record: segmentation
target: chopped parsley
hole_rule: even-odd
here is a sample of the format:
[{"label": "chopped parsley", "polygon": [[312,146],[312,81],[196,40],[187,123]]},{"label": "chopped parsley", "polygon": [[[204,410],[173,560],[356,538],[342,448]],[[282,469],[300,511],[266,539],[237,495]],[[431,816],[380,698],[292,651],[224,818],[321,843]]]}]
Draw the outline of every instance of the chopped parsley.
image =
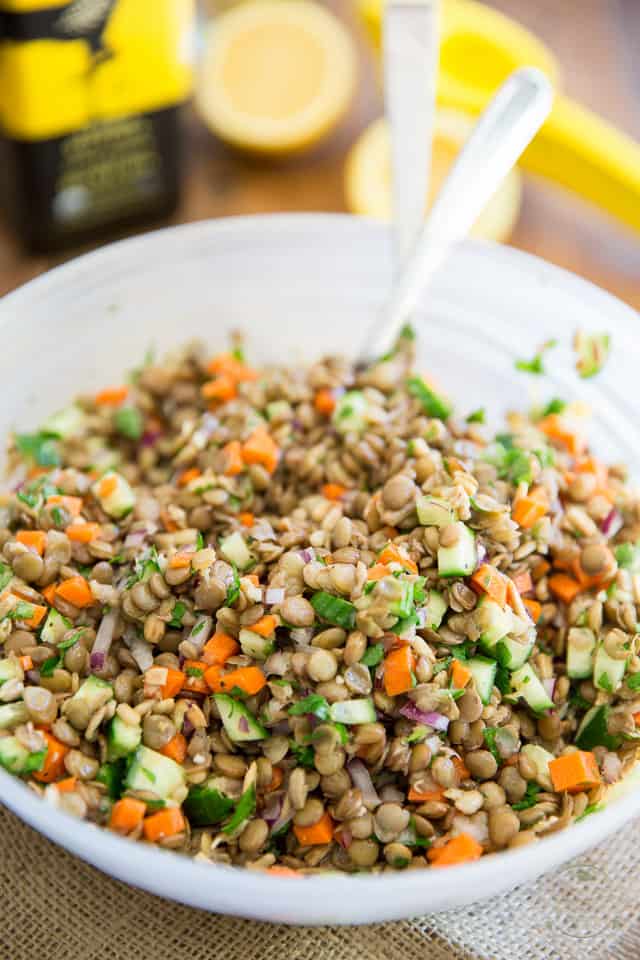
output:
[{"label": "chopped parsley", "polygon": [[313,769],[315,760],[312,746],[299,744],[292,740],[290,743],[290,750],[295,759],[297,764],[306,768]]},{"label": "chopped parsley", "polygon": [[41,677],[52,677],[54,672],[62,663],[62,656],[54,656],[47,659],[40,665],[39,672]]},{"label": "chopped parsley", "polygon": [[607,672],[603,671],[598,678],[596,682],[599,687],[605,691],[609,693],[614,693],[613,685],[609,676]]},{"label": "chopped parsley", "polygon": [[627,687],[631,690],[636,690],[640,689],[640,673],[630,674],[626,679]]},{"label": "chopped parsley", "polygon": [[364,665],[368,667],[375,667],[384,659],[384,647],[382,643],[378,643],[368,647],[365,651],[360,661]]},{"label": "chopped parsley", "polygon": [[201,531],[198,531],[197,536],[196,547],[197,551],[203,549],[205,545],[204,537]]},{"label": "chopped parsley", "polygon": [[197,667],[189,666],[184,669],[188,677],[201,678],[204,674],[204,669]]},{"label": "chopped parsley", "polygon": [[544,353],[558,345],[556,340],[550,340],[544,343],[531,361],[521,359],[515,360],[515,365],[516,369],[535,375],[541,375],[545,373],[543,359]]},{"label": "chopped parsley", "polygon": [[484,408],[480,408],[470,413],[466,418],[466,422],[471,423],[486,424],[486,412]]},{"label": "chopped parsley", "polygon": [[593,377],[602,370],[608,359],[610,351],[611,341],[610,337],[607,333],[593,334],[587,334],[579,330],[574,336],[574,347],[576,354],[576,369],[580,377],[584,379]]},{"label": "chopped parsley", "polygon": [[541,410],[541,416],[544,417],[555,414],[559,414],[563,412],[567,406],[566,402],[561,399],[556,397],[551,399]]},{"label": "chopped parsley", "polygon": [[534,806],[537,802],[537,798],[542,788],[536,783],[531,781],[528,782],[525,794],[522,800],[512,804],[512,808],[516,811],[524,810]]},{"label": "chopped parsley", "polygon": [[590,815],[601,811],[605,809],[605,804],[601,803],[592,803],[587,806],[582,814],[576,818],[575,822],[578,822]]},{"label": "chopped parsley", "polygon": [[173,608],[171,620],[169,622],[168,626],[177,629],[182,628],[182,620],[187,608],[185,604],[181,601],[177,601]]},{"label": "chopped parsley", "polygon": [[128,439],[137,440],[141,437],[144,431],[143,417],[140,411],[134,407],[125,407],[116,411],[114,418],[114,424],[117,432]]},{"label": "chopped parsley", "polygon": [[312,694],[299,701],[289,708],[288,712],[290,716],[302,716],[310,714],[321,720],[325,720],[329,718],[330,714],[329,702],[323,697],[317,694]]},{"label": "chopped parsley", "polygon": [[64,513],[60,507],[55,506],[51,508],[51,515],[54,522],[58,527],[62,527],[65,523],[65,518]]},{"label": "chopped parsley", "polygon": [[228,586],[227,590],[226,605],[231,606],[237,601],[240,595],[240,579],[236,565],[232,563],[233,577],[232,581]]},{"label": "chopped parsley", "polygon": [[486,745],[489,750],[498,764],[499,766],[502,762],[502,758],[496,744],[496,737],[500,728],[494,727],[486,727],[483,732]]},{"label": "chopped parsley", "polygon": [[430,732],[428,728],[418,724],[406,738],[406,742],[409,744],[420,742],[428,736]]},{"label": "chopped parsley", "polygon": [[419,400],[427,416],[436,419],[444,420],[448,419],[452,412],[452,408],[448,401],[441,397],[434,391],[419,377],[410,377],[407,381],[407,389],[410,394]]},{"label": "chopped parsley", "polygon": [[65,650],[69,648],[79,641],[79,640],[85,631],[85,628],[81,627],[73,632],[70,636],[64,639],[56,645],[58,650]]}]

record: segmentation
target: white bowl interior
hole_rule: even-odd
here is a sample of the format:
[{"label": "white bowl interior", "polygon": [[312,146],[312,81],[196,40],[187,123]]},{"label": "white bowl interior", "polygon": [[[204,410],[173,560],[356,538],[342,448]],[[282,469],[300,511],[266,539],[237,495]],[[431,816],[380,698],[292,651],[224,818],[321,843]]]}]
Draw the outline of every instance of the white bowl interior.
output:
[{"label": "white bowl interior", "polygon": [[[79,259],[27,285],[0,302],[0,320],[5,333],[0,365],[5,400],[0,410],[0,433],[35,428],[46,414],[66,404],[76,393],[119,382],[152,345],[159,354],[186,339],[201,336],[214,350],[225,346],[229,329],[244,329],[251,361],[305,362],[324,352],[351,354],[386,295],[391,277],[390,238],[386,228],[350,217],[297,215],[208,222],[163,231],[117,244]],[[554,395],[589,402],[595,413],[591,434],[596,451],[607,458],[624,460],[640,476],[640,412],[635,389],[637,354],[634,312],[605,293],[538,260],[505,248],[472,243],[461,248],[445,267],[418,312],[419,364],[455,399],[462,414],[484,405],[495,423],[504,412]],[[210,909],[294,923],[370,922],[449,908],[515,885],[584,850],[640,810],[638,791],[612,805],[610,810],[537,845],[451,871],[368,878],[322,877],[300,883],[198,864],[124,841],[47,808],[18,782],[0,770],[0,796],[18,814],[53,839],[116,876],[166,896]],[[602,376],[590,382],[577,380],[569,342],[576,328],[612,333],[614,355]],[[515,358],[532,356],[541,343],[553,337],[560,344],[547,358],[551,375],[542,381],[515,371]]]}]

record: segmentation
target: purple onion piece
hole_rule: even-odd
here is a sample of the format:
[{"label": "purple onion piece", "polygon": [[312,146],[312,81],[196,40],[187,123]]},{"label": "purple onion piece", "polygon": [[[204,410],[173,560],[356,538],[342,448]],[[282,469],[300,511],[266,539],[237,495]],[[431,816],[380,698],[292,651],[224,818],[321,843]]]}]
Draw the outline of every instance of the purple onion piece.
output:
[{"label": "purple onion piece", "polygon": [[613,507],[601,524],[601,531],[606,537],[610,538],[616,535],[624,525],[623,517],[617,509]]},{"label": "purple onion piece", "polygon": [[477,567],[481,565],[486,559],[487,555],[487,551],[483,544],[477,542],[476,547],[476,551]]},{"label": "purple onion piece", "polygon": [[128,533],[123,543],[124,549],[135,548],[142,546],[147,536],[147,532],[145,528],[142,530],[138,530]]},{"label": "purple onion piece", "polygon": [[150,447],[154,445],[163,435],[162,431],[157,430],[153,431],[148,431],[144,432],[141,438],[140,443],[141,447]]},{"label": "purple onion piece", "polygon": [[284,794],[280,793],[270,795],[262,812],[262,817],[270,827],[275,823],[276,823],[282,812]]},{"label": "purple onion piece", "polygon": [[434,729],[443,732],[447,731],[449,724],[449,718],[435,711],[424,711],[419,709],[415,704],[408,702],[399,711],[403,716],[418,723],[430,726]]},{"label": "purple onion piece", "polygon": [[[294,813],[293,809],[289,804],[289,813],[285,814],[282,811],[272,826],[271,833],[274,834],[278,832],[290,822],[293,818]],[[283,810],[284,808],[284,802],[283,804]]]},{"label": "purple onion piece", "polygon": [[184,735],[188,737],[194,732],[195,728],[192,722],[185,715],[183,722],[182,731]]},{"label": "purple onion piece", "polygon": [[90,656],[90,666],[91,670],[102,670],[104,667],[106,658],[104,653],[99,651],[97,652],[92,652]]},{"label": "purple onion piece", "polygon": [[550,699],[553,700],[556,682],[556,678],[552,677],[548,678],[543,678],[542,683],[545,690]]},{"label": "purple onion piece", "polygon": [[305,563],[311,563],[315,558],[315,553],[313,548],[306,548],[298,552],[300,556]]},{"label": "purple onion piece", "polygon": [[267,587],[264,592],[264,603],[267,605],[279,604],[283,602],[285,597],[285,592],[284,588]]},{"label": "purple onion piece", "polygon": [[244,716],[240,716],[238,723],[238,727],[241,732],[245,733],[249,733],[249,726],[247,718]]},{"label": "purple onion piece", "polygon": [[361,791],[363,803],[369,808],[373,809],[381,803],[380,798],[374,786],[369,772],[363,761],[357,758],[352,758],[347,765],[347,769],[354,786]]},{"label": "purple onion piece", "polygon": [[104,615],[101,621],[91,650],[90,659],[90,665],[91,669],[100,670],[104,667],[106,658],[113,640],[113,636],[118,617],[118,610],[111,610]]},{"label": "purple onion piece", "polygon": [[270,732],[275,735],[282,736],[286,736],[290,734],[290,725],[288,719],[283,719],[274,724],[270,729]]},{"label": "purple onion piece", "polygon": [[31,683],[38,684],[40,680],[40,671],[37,669],[31,669],[26,672],[26,677]]},{"label": "purple onion piece", "polygon": [[353,836],[351,832],[343,827],[336,831],[335,837],[337,841],[344,849],[348,850],[351,845],[353,841]]}]

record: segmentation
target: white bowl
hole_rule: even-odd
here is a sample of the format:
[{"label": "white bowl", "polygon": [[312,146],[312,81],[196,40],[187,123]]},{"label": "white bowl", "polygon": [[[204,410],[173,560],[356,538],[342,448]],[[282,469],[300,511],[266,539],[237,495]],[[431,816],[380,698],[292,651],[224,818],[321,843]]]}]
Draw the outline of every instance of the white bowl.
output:
[{"label": "white bowl", "polygon": [[[4,333],[0,364],[0,380],[4,385],[0,432],[34,427],[49,412],[65,404],[76,393],[119,382],[125,370],[138,363],[151,343],[161,352],[184,339],[199,335],[219,349],[233,326],[246,330],[251,360],[306,361],[323,352],[350,352],[387,293],[391,276],[390,239],[385,227],[345,216],[301,215],[222,220],[169,229],[119,243],[78,259],[24,286],[0,302],[0,320]],[[639,406],[637,399],[637,317],[631,309],[587,283],[531,257],[506,248],[470,242],[452,258],[429,293],[419,317],[420,364],[456,399],[463,414],[485,405],[494,419],[507,408],[527,406],[532,378],[514,371],[514,357],[530,357],[542,341],[556,337],[562,344],[548,356],[552,373],[541,394],[590,401],[596,412],[591,437],[603,456],[625,460],[640,475]],[[523,883],[587,850],[640,812],[640,790],[628,791],[602,812],[528,847],[487,857],[472,864],[444,870],[413,871],[381,876],[318,876],[294,880],[202,863],[123,839],[51,809],[19,781],[0,770],[0,800],[34,828],[107,873],[151,892],[208,910],[294,924],[344,924],[391,920],[447,909],[493,895]],[[614,354],[603,375],[592,382],[577,381],[568,344],[576,327],[612,333]]]}]

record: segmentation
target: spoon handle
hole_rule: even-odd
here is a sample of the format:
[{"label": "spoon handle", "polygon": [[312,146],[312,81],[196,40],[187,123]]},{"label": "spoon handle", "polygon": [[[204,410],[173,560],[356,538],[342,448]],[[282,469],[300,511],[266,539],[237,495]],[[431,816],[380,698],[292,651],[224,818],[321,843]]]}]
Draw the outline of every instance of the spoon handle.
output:
[{"label": "spoon handle", "polygon": [[423,222],[429,181],[435,106],[435,94],[438,54],[440,0],[388,0],[385,6],[384,27],[384,76],[385,110],[390,130],[395,269],[398,274],[414,246]]},{"label": "spoon handle", "polygon": [[374,327],[368,331],[367,342],[361,353],[362,361],[368,362],[385,354],[393,348],[400,331],[415,309],[429,281],[457,243],[463,240],[493,194],[535,135],[550,112],[553,99],[552,87],[544,75],[535,68],[523,68],[514,72],[499,89],[480,118],[445,182],[425,223],[410,259],[405,264],[394,286],[390,300]]}]

